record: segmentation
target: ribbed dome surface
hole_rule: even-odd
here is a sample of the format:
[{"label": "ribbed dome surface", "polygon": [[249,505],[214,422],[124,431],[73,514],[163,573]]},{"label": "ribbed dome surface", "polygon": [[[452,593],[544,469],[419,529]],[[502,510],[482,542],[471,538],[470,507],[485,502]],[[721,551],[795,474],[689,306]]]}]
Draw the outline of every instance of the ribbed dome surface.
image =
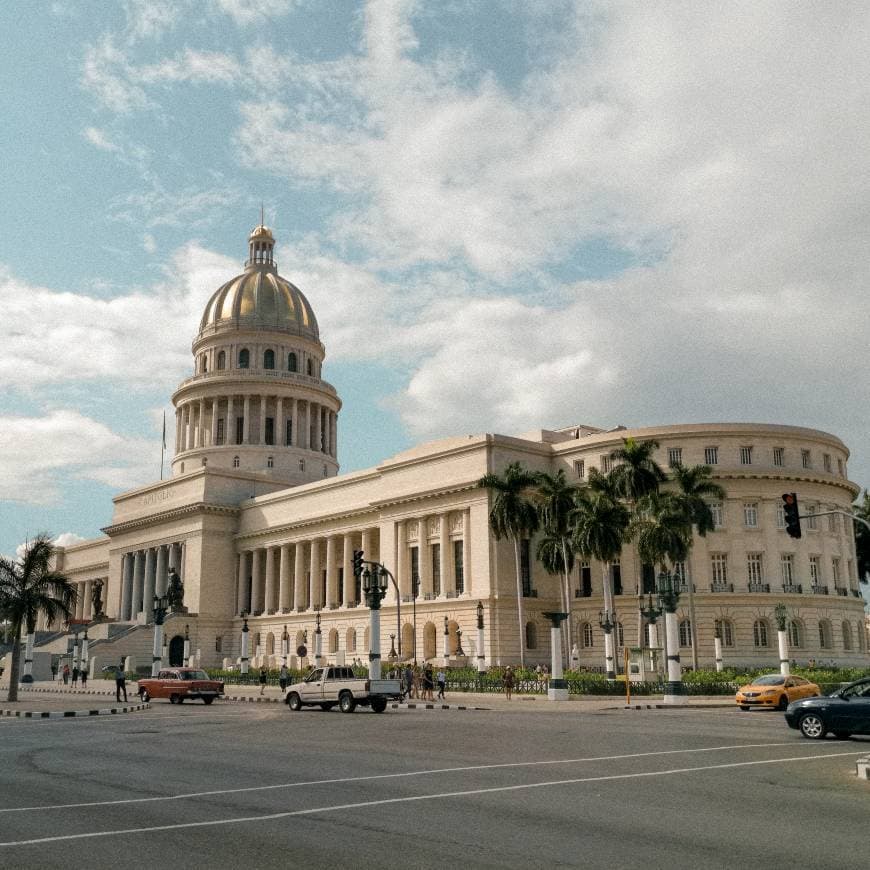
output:
[{"label": "ribbed dome surface", "polygon": [[319,330],[312,308],[304,295],[298,288],[269,268],[253,267],[223,285],[213,294],[206,307],[200,326],[200,333],[209,329],[224,327],[237,328],[256,328],[284,331],[309,337],[319,341]]}]

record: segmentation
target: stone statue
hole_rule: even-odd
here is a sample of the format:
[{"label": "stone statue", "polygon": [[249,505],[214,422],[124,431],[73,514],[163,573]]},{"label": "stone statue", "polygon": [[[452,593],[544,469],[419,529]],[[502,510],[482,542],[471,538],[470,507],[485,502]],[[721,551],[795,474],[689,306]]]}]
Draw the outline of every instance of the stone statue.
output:
[{"label": "stone statue", "polygon": [[179,612],[184,610],[183,602],[184,594],[184,588],[180,577],[174,568],[170,568],[168,574],[168,584],[167,595],[169,607],[173,612]]},{"label": "stone statue", "polygon": [[103,604],[102,600],[103,580],[97,580],[93,583],[91,599],[92,609],[92,619],[100,619],[103,615]]}]

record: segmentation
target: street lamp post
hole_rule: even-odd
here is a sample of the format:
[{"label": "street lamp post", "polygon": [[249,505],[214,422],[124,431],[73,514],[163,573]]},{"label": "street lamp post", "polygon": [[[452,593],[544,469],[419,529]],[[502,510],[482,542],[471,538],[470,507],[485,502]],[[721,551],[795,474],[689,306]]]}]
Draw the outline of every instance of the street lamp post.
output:
[{"label": "street lamp post", "polygon": [[567,684],[563,674],[563,668],[561,634],[561,623],[569,616],[565,612],[543,612],[543,616],[551,621],[551,676],[548,686],[548,699],[553,701],[562,700],[568,700],[568,691]]},{"label": "street lamp post", "polygon": [[479,601],[477,607],[477,667],[478,673],[485,673],[486,669],[484,647],[484,609],[481,601]]},{"label": "street lamp post", "polygon": [[369,563],[362,573],[362,586],[370,612],[370,634],[369,675],[370,679],[381,679],[380,631],[380,614],[381,602],[386,593],[388,578],[388,572],[379,563]]},{"label": "street lamp post", "polygon": [[614,666],[614,662],[613,639],[612,634],[615,623],[609,610],[602,610],[599,614],[599,625],[603,631],[605,636],[605,651],[606,677],[607,681],[615,681],[616,677]]},{"label": "street lamp post", "polygon": [[362,578],[364,565],[372,566],[372,571],[376,566],[380,573],[385,574],[387,578],[391,581],[394,588],[396,597],[397,623],[398,657],[402,658],[403,652],[402,648],[401,625],[401,596],[399,590],[398,584],[393,574],[383,564],[362,559],[364,555],[364,550],[354,550],[353,555],[353,570],[359,585],[361,587]]},{"label": "street lamp post", "polygon": [[654,653],[651,651],[658,649],[657,624],[657,620],[662,614],[661,608],[656,608],[653,602],[652,593],[648,593],[648,603],[644,607],[642,595],[638,595],[639,603],[639,609],[641,618],[647,620],[647,631],[648,639],[647,641],[650,652],[650,666],[651,670],[655,669]]},{"label": "street lamp post", "polygon": [[718,621],[715,622],[714,629],[714,652],[715,668],[717,672],[721,672],[723,669],[722,646],[721,629]]},{"label": "street lamp post", "polygon": [[35,632],[28,632],[26,636],[24,655],[24,665],[22,677],[20,682],[25,683],[29,683],[33,682],[32,670],[33,662],[33,651],[35,640]]},{"label": "street lamp post", "polygon": [[73,670],[77,673],[79,670],[79,662],[80,658],[79,649],[79,636],[77,630],[74,635],[73,653],[72,660]]},{"label": "street lamp post", "polygon": [[322,660],[322,642],[321,621],[320,612],[316,611],[315,620],[316,625],[314,635],[314,659],[315,667],[321,667],[323,663]]},{"label": "street lamp post", "polygon": [[241,641],[240,670],[240,674],[247,674],[249,670],[249,627],[247,621],[247,613],[242,611],[243,624]]},{"label": "street lamp post", "polygon": [[169,607],[169,599],[167,595],[153,597],[154,631],[154,637],[152,655],[152,669],[151,673],[152,677],[156,677],[159,672],[162,660],[163,636],[163,630],[164,620]]},{"label": "street lamp post", "polygon": [[780,602],[774,609],[774,615],[777,623],[778,631],[778,644],[780,663],[780,672],[782,676],[790,676],[790,667],[787,626],[788,620],[788,612],[786,606]]},{"label": "street lamp post", "polygon": [[183,662],[185,667],[190,667],[190,647],[189,624],[185,624],[185,629],[183,649]]},{"label": "street lamp post", "polygon": [[682,681],[679,648],[679,636],[676,612],[680,594],[679,578],[663,569],[658,576],[658,596],[660,605],[665,612],[666,640],[667,681],[663,700],[665,704],[680,705],[688,703],[685,687]]},{"label": "street lamp post", "polygon": [[288,662],[289,648],[289,636],[286,623],[283,628],[282,641],[282,654],[284,666],[287,666]]},{"label": "street lamp post", "polygon": [[87,674],[87,670],[89,661],[89,641],[87,633],[87,628],[85,628],[84,635],[82,640],[79,666],[80,674],[83,672]]},{"label": "street lamp post", "polygon": [[448,618],[446,615],[444,619],[443,646],[442,653],[443,651],[444,666],[447,667],[449,662],[449,623]]}]

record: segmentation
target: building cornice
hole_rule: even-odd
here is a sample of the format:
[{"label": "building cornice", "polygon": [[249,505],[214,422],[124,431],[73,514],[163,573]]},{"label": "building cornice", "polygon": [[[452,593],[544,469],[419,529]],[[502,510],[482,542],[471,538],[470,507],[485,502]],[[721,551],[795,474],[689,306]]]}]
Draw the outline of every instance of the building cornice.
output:
[{"label": "building cornice", "polygon": [[147,515],[136,519],[108,526],[100,530],[110,537],[185,517],[200,515],[214,515],[238,517],[240,513],[239,507],[199,502]]}]

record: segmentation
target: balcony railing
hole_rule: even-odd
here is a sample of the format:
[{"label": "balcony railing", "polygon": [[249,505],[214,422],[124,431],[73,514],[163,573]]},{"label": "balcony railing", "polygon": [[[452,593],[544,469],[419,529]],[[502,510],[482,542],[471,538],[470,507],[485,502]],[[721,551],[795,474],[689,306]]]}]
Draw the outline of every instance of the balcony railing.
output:
[{"label": "balcony railing", "polygon": [[715,582],[710,584],[710,591],[713,593],[728,593],[733,592],[733,584],[724,582]]},{"label": "balcony railing", "polygon": [[748,591],[751,593],[770,593],[770,584],[766,583],[758,583],[750,582],[748,585]]},{"label": "balcony railing", "polygon": [[812,594],[829,595],[828,587],[824,585],[812,585],[811,590]]},{"label": "balcony railing", "polygon": [[[689,586],[687,582],[682,582],[677,586],[679,593],[688,593],[689,589]],[[696,593],[697,589],[696,584],[692,584],[692,591]]]},{"label": "balcony railing", "polygon": [[782,588],[784,593],[798,594],[802,592],[802,588],[801,584],[783,584]]}]

